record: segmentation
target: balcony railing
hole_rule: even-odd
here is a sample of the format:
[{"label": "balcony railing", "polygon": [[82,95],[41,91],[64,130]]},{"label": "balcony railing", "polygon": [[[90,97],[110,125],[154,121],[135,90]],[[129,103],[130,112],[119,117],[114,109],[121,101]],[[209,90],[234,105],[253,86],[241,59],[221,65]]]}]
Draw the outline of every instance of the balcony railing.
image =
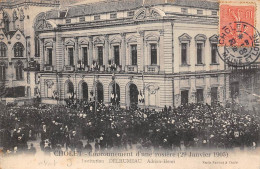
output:
[{"label": "balcony railing", "polygon": [[44,67],[44,71],[47,71],[52,72],[54,70],[53,67],[54,66],[49,65],[45,65]]},{"label": "balcony railing", "polygon": [[67,72],[71,72],[75,70],[75,67],[73,66],[68,65],[64,66],[64,71]]},{"label": "balcony railing", "polygon": [[159,73],[160,69],[160,66],[156,65],[147,65],[145,68],[145,72],[150,73]]},{"label": "balcony railing", "polygon": [[125,72],[130,73],[137,73],[138,70],[137,65],[127,65],[125,68]]}]

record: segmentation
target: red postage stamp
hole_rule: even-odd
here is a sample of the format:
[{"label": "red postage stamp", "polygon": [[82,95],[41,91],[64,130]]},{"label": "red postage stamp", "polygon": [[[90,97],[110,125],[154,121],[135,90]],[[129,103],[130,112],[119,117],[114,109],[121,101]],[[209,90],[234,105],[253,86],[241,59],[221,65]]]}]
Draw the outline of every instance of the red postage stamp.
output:
[{"label": "red postage stamp", "polygon": [[246,66],[251,64],[255,62],[259,58],[260,54],[260,35],[259,31],[255,28],[256,22],[255,18],[256,16],[256,5],[253,3],[220,3],[219,29],[218,49],[218,53],[221,59],[229,65],[232,66]]},{"label": "red postage stamp", "polygon": [[252,46],[253,42],[252,36],[253,37],[255,33],[254,25],[255,27],[255,6],[253,5],[249,5],[247,6],[243,5],[239,6],[235,6],[227,4],[223,4],[221,5],[220,6],[220,15],[219,26],[220,33],[219,31],[220,38],[219,45],[224,46],[234,46],[238,47],[245,46],[249,47]]}]

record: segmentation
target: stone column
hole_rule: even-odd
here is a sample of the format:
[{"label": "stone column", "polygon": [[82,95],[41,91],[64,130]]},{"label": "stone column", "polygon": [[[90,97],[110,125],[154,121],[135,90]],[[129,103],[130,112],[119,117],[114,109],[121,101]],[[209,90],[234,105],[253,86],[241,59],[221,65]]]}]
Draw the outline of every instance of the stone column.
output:
[{"label": "stone column", "polygon": [[65,51],[66,53],[65,49],[66,51],[65,42],[65,38],[62,38],[62,68],[61,68],[63,71],[65,64],[66,66],[66,56]]},{"label": "stone column", "polygon": [[174,86],[173,90],[174,92],[174,103],[175,105],[173,106],[177,107],[181,105],[181,100],[180,85],[180,77],[175,77],[173,80],[173,85],[174,83],[173,87]]},{"label": "stone column", "polygon": [[57,55],[56,54],[56,37],[54,37],[53,40],[53,46],[52,57],[52,61],[54,70],[57,70],[57,64],[56,61],[57,63],[56,59]]},{"label": "stone column", "polygon": [[144,31],[139,31],[140,38],[139,39],[139,44],[140,44],[138,49],[138,53],[141,53],[139,54],[138,55],[138,60],[137,58],[138,66],[138,70],[143,71],[145,70],[144,65],[145,67],[144,51]]},{"label": "stone column", "polygon": [[78,37],[74,37],[75,41],[75,49],[74,53],[75,55],[74,60],[75,70],[79,69],[78,68],[77,66],[78,64],[78,57],[79,59],[78,53],[79,55],[78,49],[79,51],[78,42]]},{"label": "stone column", "polygon": [[158,58],[159,64],[158,64],[160,67],[160,71],[165,71],[164,68],[164,30],[162,29],[163,30],[159,30],[160,35],[159,44],[159,60]]},{"label": "stone column", "polygon": [[205,95],[204,93],[205,98],[204,102],[208,104],[211,104],[211,79],[210,75],[205,75],[204,79],[205,78],[204,82],[205,80]]},{"label": "stone column", "polygon": [[104,64],[107,68],[109,57],[109,36],[107,35],[105,35],[105,43],[104,47],[105,45],[103,60],[103,66]]},{"label": "stone column", "polygon": [[191,76],[190,81],[191,86],[190,91],[190,96],[189,103],[196,103],[197,99],[196,101],[196,93],[197,95],[196,90],[196,77],[195,76]]},{"label": "stone column", "polygon": [[45,59],[44,52],[44,39],[40,39],[40,70],[44,70]]},{"label": "stone column", "polygon": [[126,33],[121,33],[122,40],[121,45],[121,60],[122,70],[125,70],[126,60],[126,38],[125,40],[126,36]]}]

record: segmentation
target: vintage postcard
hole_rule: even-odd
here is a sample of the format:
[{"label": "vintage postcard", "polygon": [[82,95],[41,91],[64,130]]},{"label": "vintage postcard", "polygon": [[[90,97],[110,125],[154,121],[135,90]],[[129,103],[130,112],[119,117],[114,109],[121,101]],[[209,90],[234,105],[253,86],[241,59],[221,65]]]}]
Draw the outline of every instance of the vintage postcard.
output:
[{"label": "vintage postcard", "polygon": [[260,16],[260,0],[103,0],[0,0],[0,169],[87,169],[138,168],[187,169],[260,169]]}]

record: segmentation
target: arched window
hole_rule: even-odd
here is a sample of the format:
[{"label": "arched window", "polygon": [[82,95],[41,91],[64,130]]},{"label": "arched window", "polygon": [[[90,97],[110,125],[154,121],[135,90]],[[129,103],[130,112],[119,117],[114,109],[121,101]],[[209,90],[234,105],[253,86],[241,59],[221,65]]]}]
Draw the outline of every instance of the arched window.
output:
[{"label": "arched window", "polygon": [[17,42],[14,46],[14,57],[23,57],[24,47],[22,44],[23,43]]},{"label": "arched window", "polygon": [[5,63],[1,62],[3,63],[0,63],[0,81],[2,81],[6,79],[6,67]]},{"label": "arched window", "polygon": [[16,68],[16,80],[23,80],[23,70],[24,66],[22,62],[20,61],[18,61],[15,68]]},{"label": "arched window", "polygon": [[7,47],[5,43],[1,42],[0,43],[0,57],[6,57],[7,51]]}]

